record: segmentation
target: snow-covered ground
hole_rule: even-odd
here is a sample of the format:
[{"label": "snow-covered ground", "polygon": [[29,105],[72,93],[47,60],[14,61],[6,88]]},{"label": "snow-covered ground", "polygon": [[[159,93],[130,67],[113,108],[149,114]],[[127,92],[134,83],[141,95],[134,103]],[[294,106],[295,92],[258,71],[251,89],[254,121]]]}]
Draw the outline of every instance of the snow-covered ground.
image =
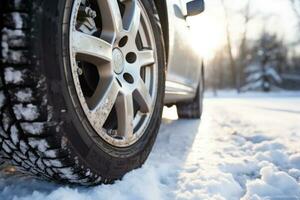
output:
[{"label": "snow-covered ground", "polygon": [[227,199],[231,200],[238,199],[250,200],[267,199],[300,199],[300,95],[274,95],[270,97],[263,95],[259,97],[249,96],[238,98],[231,94],[225,98],[206,98],[204,114],[202,121],[196,120],[177,120],[175,108],[165,109],[163,123],[154,149],[145,165],[140,169],[134,171],[125,176],[123,180],[111,185],[98,186],[91,188],[77,187],[73,188],[40,181],[13,172],[9,169],[3,170],[0,174],[0,199],[52,200],[65,199],[69,200],[120,199],[132,200],[155,199],[171,200],[176,199]]}]

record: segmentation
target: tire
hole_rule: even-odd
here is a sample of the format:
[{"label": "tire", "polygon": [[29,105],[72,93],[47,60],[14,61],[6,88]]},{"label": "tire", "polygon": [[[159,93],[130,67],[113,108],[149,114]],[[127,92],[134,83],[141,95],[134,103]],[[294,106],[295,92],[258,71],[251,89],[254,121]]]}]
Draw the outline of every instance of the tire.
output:
[{"label": "tire", "polygon": [[198,85],[196,95],[192,101],[190,102],[184,102],[178,103],[176,104],[178,117],[181,119],[201,119],[202,114],[203,110],[203,106],[204,86],[204,67],[202,64],[201,73],[201,78]]},{"label": "tire", "polygon": [[129,146],[120,147],[110,144],[98,135],[94,128],[87,118],[76,92],[76,86],[72,77],[69,44],[71,9],[75,0],[22,0],[18,1],[4,0],[1,4],[1,38],[2,42],[1,67],[0,71],[1,75],[0,106],[1,110],[0,125],[0,146],[2,157],[23,172],[37,177],[62,183],[71,183],[83,185],[92,185],[102,183],[111,183],[115,180],[122,178],[124,174],[141,166],[147,158],[155,141],[161,121],[165,82],[165,63],[164,48],[160,23],[154,3],[148,0],[140,0],[141,5],[146,9],[146,14],[150,21],[155,41],[157,58],[155,63],[158,72],[156,97],[152,114],[142,136],[135,142]]}]

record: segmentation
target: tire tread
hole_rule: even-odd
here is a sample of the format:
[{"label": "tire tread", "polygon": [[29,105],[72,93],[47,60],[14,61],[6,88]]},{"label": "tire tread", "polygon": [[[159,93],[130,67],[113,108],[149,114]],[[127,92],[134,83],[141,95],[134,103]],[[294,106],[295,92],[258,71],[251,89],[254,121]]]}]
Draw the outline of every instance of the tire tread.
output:
[{"label": "tire tread", "polygon": [[1,4],[1,20],[0,24],[1,54],[1,66],[0,71],[1,75],[0,86],[0,107],[1,111],[0,116],[0,152],[2,159],[14,165],[22,172],[39,177],[62,182],[86,185],[96,184],[102,181],[99,175],[93,173],[88,169],[83,169],[71,155],[68,148],[64,148],[58,135],[59,123],[52,120],[51,109],[47,104],[45,77],[38,73],[38,66],[30,44],[34,29],[30,26],[34,17],[33,6],[38,4],[43,0],[32,0],[28,1],[24,0],[16,1],[4,0]]}]

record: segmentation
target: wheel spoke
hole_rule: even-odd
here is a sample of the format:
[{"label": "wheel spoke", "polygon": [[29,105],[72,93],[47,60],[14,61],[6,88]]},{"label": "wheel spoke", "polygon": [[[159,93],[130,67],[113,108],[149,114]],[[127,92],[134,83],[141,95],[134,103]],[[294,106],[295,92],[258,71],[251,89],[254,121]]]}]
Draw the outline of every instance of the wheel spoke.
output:
[{"label": "wheel spoke", "polygon": [[127,94],[120,92],[117,98],[116,103],[116,107],[118,123],[118,128],[117,132],[119,136],[124,137],[127,139],[130,139],[133,135],[133,122],[134,116],[133,99],[132,94]]},{"label": "wheel spoke", "polygon": [[102,26],[103,24],[102,37],[109,41],[109,42],[113,42],[116,37],[117,34],[123,30],[123,27],[122,18],[117,0],[98,0],[98,5],[100,9],[102,18]]},{"label": "wheel spoke", "polygon": [[146,113],[150,112],[152,104],[152,99],[146,86],[143,80],[141,78],[138,82],[138,84],[137,88],[133,93],[135,99],[139,105],[140,106],[140,110],[142,113]]},{"label": "wheel spoke", "polygon": [[124,29],[129,32],[130,35],[135,39],[140,25],[141,11],[138,5],[136,0],[131,0],[133,1],[125,1],[126,9],[125,11],[123,23],[124,23]]},{"label": "wheel spoke", "polygon": [[77,55],[80,60],[87,61],[91,62],[96,64],[105,60],[107,61],[111,61],[112,59],[112,45],[103,40],[102,40],[98,38],[78,31],[74,31],[73,34],[73,48]]},{"label": "wheel spoke", "polygon": [[[105,122],[113,107],[116,101],[118,95],[120,91],[120,88],[118,84],[114,78],[113,80],[107,81],[107,84],[102,84],[98,86],[92,97],[87,99],[87,102],[90,108],[92,113],[99,121],[100,122],[104,123]],[[101,126],[103,125],[102,123]]]},{"label": "wheel spoke", "polygon": [[143,66],[151,65],[155,63],[154,52],[153,50],[142,50],[144,51],[139,51],[138,53],[138,57],[140,65]]}]

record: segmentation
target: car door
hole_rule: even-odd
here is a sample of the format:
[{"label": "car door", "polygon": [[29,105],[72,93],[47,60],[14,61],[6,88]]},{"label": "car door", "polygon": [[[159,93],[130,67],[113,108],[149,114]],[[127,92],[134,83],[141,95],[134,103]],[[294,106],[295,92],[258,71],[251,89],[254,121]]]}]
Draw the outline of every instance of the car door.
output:
[{"label": "car door", "polygon": [[[195,94],[196,89],[198,85],[199,79],[201,72],[201,64],[202,60],[192,47],[192,42],[198,42],[191,38],[190,28],[186,20],[186,12],[187,14],[186,6],[187,0],[167,0],[168,13],[169,19],[169,48],[168,65],[168,69],[166,87],[166,100],[169,101],[168,98],[180,95],[180,99],[188,99]],[[178,92],[178,95],[174,94]]]}]

